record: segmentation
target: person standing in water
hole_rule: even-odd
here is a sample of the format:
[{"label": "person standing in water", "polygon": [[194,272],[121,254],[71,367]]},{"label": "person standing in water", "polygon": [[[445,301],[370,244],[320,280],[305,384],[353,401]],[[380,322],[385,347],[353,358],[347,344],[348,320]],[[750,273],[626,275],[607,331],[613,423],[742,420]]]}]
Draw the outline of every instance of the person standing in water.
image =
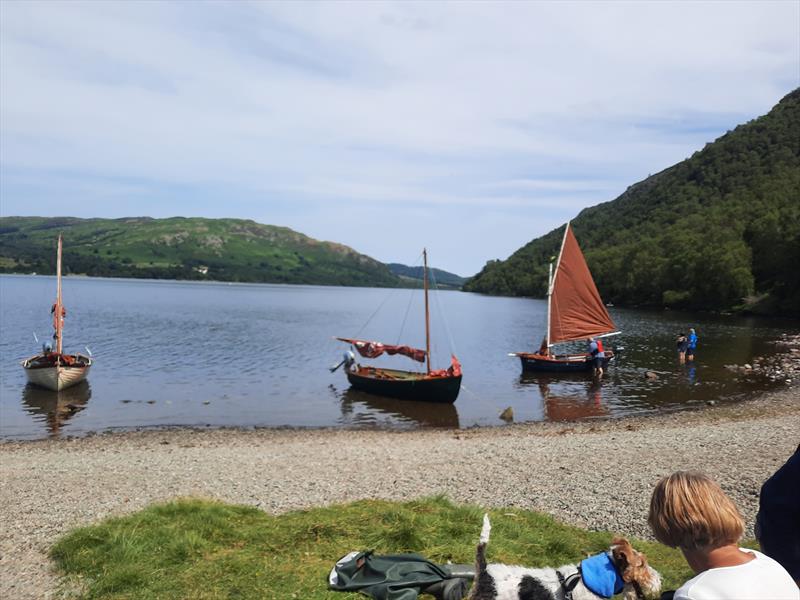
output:
[{"label": "person standing in water", "polygon": [[589,337],[589,352],[593,365],[593,372],[595,377],[602,377],[603,373],[604,351],[601,340]]},{"label": "person standing in water", "polygon": [[688,339],[685,334],[681,331],[676,338],[676,343],[679,360],[680,364],[684,364],[686,357],[686,353],[688,346]]},{"label": "person standing in water", "polygon": [[689,334],[687,340],[686,359],[690,361],[694,361],[694,356],[698,340],[698,336],[697,336],[694,328],[689,328]]}]

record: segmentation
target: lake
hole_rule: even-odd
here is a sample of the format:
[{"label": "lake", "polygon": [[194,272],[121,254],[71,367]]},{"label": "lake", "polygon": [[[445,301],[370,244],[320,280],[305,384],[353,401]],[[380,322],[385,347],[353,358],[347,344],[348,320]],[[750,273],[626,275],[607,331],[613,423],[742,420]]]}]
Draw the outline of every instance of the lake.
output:
[{"label": "lake", "polygon": [[[420,290],[212,283],[67,277],[63,283],[66,317],[63,348],[68,352],[91,350],[95,363],[86,383],[57,394],[28,386],[18,361],[39,351],[41,343],[52,334],[50,308],[55,296],[55,277],[0,275],[0,439],[30,439],[159,426],[227,427],[382,427],[392,428],[502,426],[498,414],[512,406],[516,421],[581,419],[676,410],[701,405],[710,400],[730,402],[748,398],[775,385],[767,381],[740,382],[724,365],[751,362],[754,356],[775,353],[774,341],[781,333],[798,331],[798,322],[609,308],[622,334],[605,342],[623,348],[601,383],[593,384],[588,376],[521,375],[519,360],[507,356],[508,352],[535,350],[543,337],[546,318],[545,300],[491,297],[452,291],[435,292],[431,297],[432,368],[448,367],[451,350],[460,358],[464,373],[462,393],[453,407],[390,400],[350,390],[343,371],[328,372],[347,348],[333,336],[349,336],[424,347],[423,299]],[[674,335],[695,326],[701,340],[693,365],[678,365]],[[376,364],[415,369],[411,360],[399,356],[378,358]],[[643,373],[656,370],[660,379],[648,382]]]}]

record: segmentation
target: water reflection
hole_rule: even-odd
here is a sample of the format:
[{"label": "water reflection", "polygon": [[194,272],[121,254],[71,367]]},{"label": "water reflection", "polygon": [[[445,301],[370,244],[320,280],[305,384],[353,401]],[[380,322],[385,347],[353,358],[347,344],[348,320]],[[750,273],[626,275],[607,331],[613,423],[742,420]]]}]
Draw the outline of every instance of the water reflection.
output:
[{"label": "water reflection", "polygon": [[443,404],[400,400],[368,394],[348,387],[340,394],[342,417],[344,421],[353,425],[367,425],[374,426],[387,425],[396,426],[403,423],[415,426],[442,428],[459,428],[459,418],[457,410],[454,404]]},{"label": "water reflection", "polygon": [[557,377],[540,374],[522,374],[519,382],[521,386],[537,386],[543,402],[545,414],[548,420],[561,421],[569,421],[595,417],[601,417],[610,415],[609,408],[603,398],[603,385],[602,380],[593,379],[589,380],[585,374],[577,375],[570,374]]},{"label": "water reflection", "polygon": [[78,384],[59,392],[48,390],[28,383],[23,390],[22,397],[22,404],[26,411],[34,416],[35,420],[39,422],[44,421],[50,436],[54,438],[58,437],[63,426],[76,414],[86,407],[91,396],[91,389],[88,381],[84,380]]}]

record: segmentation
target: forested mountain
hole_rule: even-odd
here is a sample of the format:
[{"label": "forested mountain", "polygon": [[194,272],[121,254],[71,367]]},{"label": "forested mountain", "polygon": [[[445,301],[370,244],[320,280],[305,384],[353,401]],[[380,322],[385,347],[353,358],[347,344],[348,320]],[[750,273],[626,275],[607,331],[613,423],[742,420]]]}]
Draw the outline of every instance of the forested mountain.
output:
[{"label": "forested mountain", "polygon": [[[614,200],[582,211],[571,223],[604,300],[620,304],[723,310],[737,307],[775,314],[800,314],[800,88],[787,95],[768,114],[740,126],[698,151],[690,158],[636,184]],[[557,254],[563,232],[563,226],[527,244],[504,261],[491,261],[465,286],[465,290],[498,295],[546,296],[548,260]]]},{"label": "forested mountain", "polygon": [[[455,274],[435,268],[429,268],[429,273],[434,284],[441,288],[447,288],[460,289],[466,281],[466,279]],[[391,272],[400,277],[413,282],[417,282],[421,285],[423,278],[423,266],[418,266],[414,267],[396,263],[389,263],[388,266]]]},{"label": "forested mountain", "polygon": [[64,235],[64,272],[96,276],[187,279],[230,281],[395,287],[403,283],[384,264],[340,244],[318,241],[287,228],[260,224],[250,220],[189,218],[154,219],[150,218],[97,219],[22,217],[2,217],[0,221],[0,272],[36,272],[40,274],[54,273],[56,239],[59,232]]}]

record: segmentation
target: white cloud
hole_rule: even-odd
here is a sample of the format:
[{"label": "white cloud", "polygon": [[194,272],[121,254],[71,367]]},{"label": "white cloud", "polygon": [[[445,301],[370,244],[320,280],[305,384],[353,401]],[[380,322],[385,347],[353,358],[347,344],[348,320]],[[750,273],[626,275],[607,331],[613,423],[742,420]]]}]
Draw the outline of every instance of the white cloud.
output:
[{"label": "white cloud", "polygon": [[612,199],[629,185],[680,160],[737,123],[765,113],[783,95],[800,84],[800,4],[794,2],[326,3],[4,2],[0,4],[0,214],[61,214],[66,198],[78,216],[167,215],[239,216],[291,226],[312,236],[343,242],[385,261],[399,260],[398,248],[442,243],[439,265],[467,275],[477,271],[486,259],[502,257],[589,205]]}]

